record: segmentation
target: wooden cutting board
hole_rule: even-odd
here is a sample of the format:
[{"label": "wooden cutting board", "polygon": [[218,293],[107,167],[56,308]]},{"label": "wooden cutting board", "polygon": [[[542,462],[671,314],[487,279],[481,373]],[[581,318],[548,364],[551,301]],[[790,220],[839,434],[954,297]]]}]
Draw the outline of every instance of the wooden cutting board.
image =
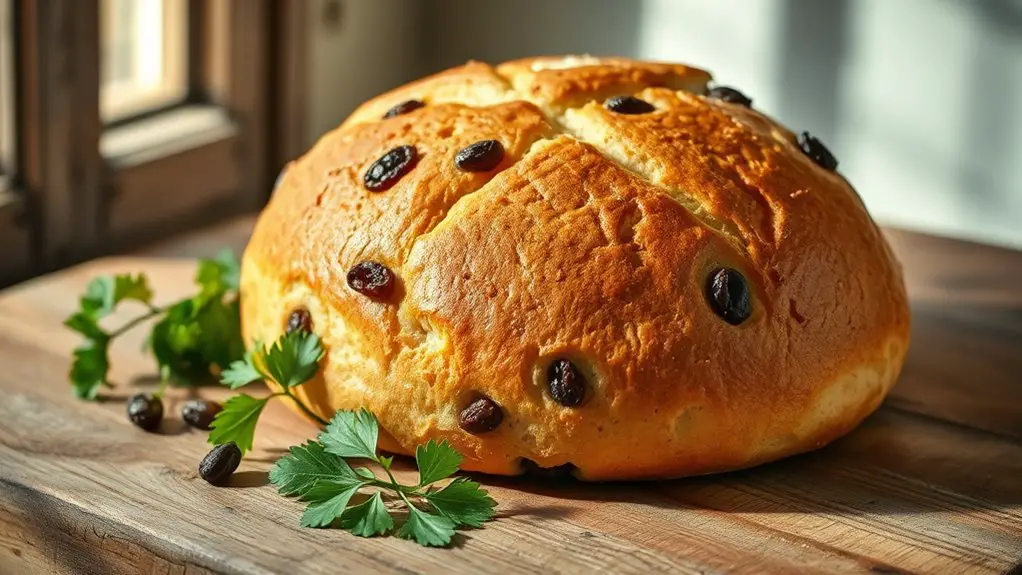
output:
[{"label": "wooden cutting board", "polygon": [[[272,405],[259,424],[255,451],[243,463],[230,488],[214,488],[197,477],[196,464],[207,451],[204,434],[188,430],[176,415],[185,390],[172,391],[161,434],[148,434],[131,426],[124,414],[124,399],[135,391],[154,389],[152,360],[141,353],[141,331],[114,345],[111,378],[118,384],[105,402],[88,403],[73,399],[66,378],[69,355],[78,338],[60,326],[88,280],[96,274],[145,270],[162,302],[188,292],[194,260],[148,256],[102,259],[0,293],[0,574],[43,573],[482,573],[650,573],[872,572],[983,573],[1022,571],[1022,253],[900,232],[889,234],[905,265],[913,301],[914,339],[902,379],[884,406],[851,435],[818,452],[737,473],[666,482],[599,484],[479,477],[499,503],[499,518],[482,529],[462,532],[451,549],[426,549],[396,538],[358,539],[342,531],[299,529],[300,504],[279,497],[267,483],[267,468],[285,449],[317,431],[279,404]],[[208,256],[221,241],[242,243],[250,220],[203,240],[169,245],[161,253],[197,248]],[[212,387],[199,393],[217,399],[226,394]]]}]

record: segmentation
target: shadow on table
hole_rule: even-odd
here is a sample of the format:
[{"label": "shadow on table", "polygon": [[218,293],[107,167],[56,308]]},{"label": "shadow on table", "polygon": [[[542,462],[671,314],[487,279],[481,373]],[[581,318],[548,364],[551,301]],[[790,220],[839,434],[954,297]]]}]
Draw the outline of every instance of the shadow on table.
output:
[{"label": "shadow on table", "polygon": [[589,483],[570,478],[505,477],[477,476],[483,483],[551,497],[593,501],[619,501],[679,509],[701,509],[735,513],[824,513],[841,515],[994,512],[1009,510],[1022,502],[1022,484],[1016,480],[1022,475],[1022,446],[1006,444],[1002,439],[975,432],[953,435],[917,415],[884,407],[851,434],[820,450],[741,471],[666,481]]}]

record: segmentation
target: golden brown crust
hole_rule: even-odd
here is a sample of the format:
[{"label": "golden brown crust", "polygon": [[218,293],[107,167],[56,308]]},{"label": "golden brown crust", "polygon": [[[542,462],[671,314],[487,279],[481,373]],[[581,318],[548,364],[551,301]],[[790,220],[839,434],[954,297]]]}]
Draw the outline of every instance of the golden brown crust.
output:
[{"label": "golden brown crust", "polygon": [[[908,343],[909,314],[900,270],[855,193],[842,178],[815,165],[794,144],[792,134],[754,110],[701,97],[708,75],[692,68],[618,60],[537,60],[513,61],[495,69],[475,62],[385,94],[366,104],[291,167],[260,218],[242,264],[243,322],[247,339],[274,340],[294,307],[306,306],[329,354],[320,376],[300,389],[321,415],[366,405],[380,418],[385,449],[407,453],[429,438],[446,438],[467,456],[465,469],[516,474],[524,457],[546,468],[571,462],[585,479],[668,477],[738,468],[817,447],[850,430],[877,406],[896,378]],[[754,314],[738,327],[725,323],[706,302],[707,275],[721,264],[737,269],[749,280]],[[362,186],[364,170],[387,150],[409,143],[421,154],[418,164],[387,192],[371,193]],[[554,357],[568,357],[584,372],[589,385],[586,402],[574,409],[555,403],[546,388],[545,369]],[[347,288],[346,270],[366,259],[386,263],[400,280],[391,302],[374,302]],[[466,144],[490,138],[502,141],[507,156],[492,173],[464,173],[454,166],[453,157]],[[491,433],[471,434],[458,428],[458,412],[479,393],[501,405],[505,421]],[[615,114],[602,106],[604,96],[625,93],[653,102],[657,111],[640,115]],[[379,119],[388,108],[410,98],[423,99],[427,107],[394,118]]]}]

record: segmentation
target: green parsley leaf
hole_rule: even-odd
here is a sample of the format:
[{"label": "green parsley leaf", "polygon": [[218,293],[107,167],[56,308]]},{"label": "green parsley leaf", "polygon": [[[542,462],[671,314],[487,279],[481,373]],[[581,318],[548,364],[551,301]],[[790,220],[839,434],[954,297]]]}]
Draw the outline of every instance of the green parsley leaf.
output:
[{"label": "green parsley leaf", "polygon": [[102,276],[94,278],[87,286],[85,294],[80,298],[80,306],[82,311],[97,319],[104,317],[110,314],[120,301],[133,300],[149,305],[153,294],[148,285],[146,276],[142,274],[133,275],[129,274],[121,274],[113,276]]},{"label": "green parsley leaf", "polygon": [[109,385],[106,379],[109,367],[108,352],[108,337],[90,340],[74,350],[69,377],[73,385],[73,391],[78,398],[92,400],[97,396],[100,388]]},{"label": "green parsley leaf", "polygon": [[[309,492],[319,481],[347,481],[351,483],[358,482],[359,478],[345,460],[338,456],[325,452],[322,444],[311,440],[302,445],[291,447],[288,454],[275,462],[269,473],[269,481],[277,486],[279,493],[289,496],[302,496]],[[374,475],[369,479],[375,479]]]},{"label": "green parsley leaf", "polygon": [[478,527],[493,517],[496,503],[478,483],[464,478],[458,478],[442,489],[437,491],[426,494],[426,499],[436,508],[438,512],[458,525],[467,525],[473,527]]},{"label": "green parsley leaf", "polygon": [[80,311],[69,316],[64,323],[65,326],[91,340],[101,340],[110,338],[107,333],[101,329],[95,317],[85,312]]},{"label": "green parsley leaf", "polygon": [[240,265],[231,250],[224,250],[213,259],[204,259],[200,260],[195,282],[201,289],[201,294],[208,298],[214,298],[221,294],[231,291],[239,291]]},{"label": "green parsley leaf", "polygon": [[416,449],[415,456],[420,476],[419,487],[424,486],[448,477],[457,471],[463,457],[445,441],[439,442],[431,440],[423,445],[419,445]]},{"label": "green parsley leaf", "polygon": [[317,335],[301,330],[296,330],[277,340],[269,349],[263,348],[259,353],[259,361],[265,367],[265,371],[277,383],[288,388],[300,385],[313,377],[318,370],[318,362],[324,353]]},{"label": "green parsley leaf", "polygon": [[193,323],[198,326],[199,337],[196,347],[206,365],[206,374],[210,365],[215,365],[223,369],[228,367],[230,363],[242,357],[245,351],[240,322],[240,304],[238,298],[232,299],[215,299],[198,308],[193,314]]},{"label": "green parsley leaf", "polygon": [[347,508],[341,516],[341,527],[360,537],[370,537],[387,533],[393,528],[394,522],[383,502],[381,494],[377,492],[363,503]]},{"label": "green parsley leaf", "polygon": [[450,519],[441,515],[434,515],[420,510],[413,506],[408,506],[409,515],[406,521],[396,533],[397,536],[407,539],[412,539],[424,546],[444,546],[449,544],[454,533],[455,523]]},{"label": "green parsley leaf", "polygon": [[351,411],[338,411],[327,427],[319,436],[319,440],[324,444],[327,452],[343,457],[366,458],[376,460],[376,448],[378,440],[378,423],[374,415],[363,408],[357,412]]},{"label": "green parsley leaf", "polygon": [[230,398],[224,403],[223,410],[216,415],[211,425],[211,429],[208,440],[212,444],[217,445],[234,442],[244,454],[252,449],[256,423],[269,398],[258,399],[245,394],[241,394]]},{"label": "green parsley leaf", "polygon": [[362,503],[352,504],[351,499],[363,487],[372,487],[390,491],[402,501],[409,515],[394,534],[426,546],[448,546],[457,526],[479,527],[494,516],[495,502],[479,484],[462,477],[456,478],[441,489],[423,487],[448,477],[456,471],[463,458],[445,441],[430,441],[415,450],[420,473],[420,484],[400,485],[389,472],[383,480],[367,467],[350,467],[345,458],[369,459],[388,470],[394,458],[388,456],[377,456],[375,450],[380,427],[374,415],[365,409],[357,411],[339,411],[316,440],[293,448],[270,470],[270,479],[283,495],[300,497],[308,503],[301,520],[302,526],[323,527],[338,524],[358,536],[368,537],[390,532],[396,527],[380,492],[371,493]]},{"label": "green parsley leaf", "polygon": [[208,365],[199,349],[199,344],[201,333],[199,326],[193,322],[194,304],[190,298],[176,303],[167,309],[163,318],[152,327],[147,345],[155,357],[162,379],[184,383],[190,383],[200,380],[208,374]]},{"label": "green parsley leaf", "polygon": [[354,467],[353,469],[356,474],[361,477],[368,480],[373,480],[377,479],[376,475],[369,469],[365,467]]},{"label": "green parsley leaf", "polygon": [[177,302],[167,309],[163,318],[153,326],[148,343],[164,378],[187,384],[195,383],[209,377],[211,364],[226,368],[234,361],[243,357],[245,352],[240,330],[240,314],[237,300],[226,301],[215,299],[202,301],[198,296]]},{"label": "green parsley leaf", "polygon": [[82,399],[95,399],[101,386],[111,386],[107,380],[109,368],[108,348],[112,336],[100,327],[99,321],[111,313],[121,301],[134,300],[151,307],[152,292],[144,275],[121,274],[113,276],[101,276],[90,281],[79,301],[79,309],[64,321],[65,326],[85,337],[86,341],[74,351],[69,376],[75,395]]},{"label": "green parsley leaf", "polygon": [[305,527],[326,527],[342,516],[351,498],[364,484],[363,482],[348,483],[344,482],[321,481],[316,483],[313,487],[303,498],[312,501],[303,514],[301,520],[301,525]]},{"label": "green parsley leaf", "polygon": [[221,373],[221,383],[233,390],[263,379],[267,376],[261,372],[253,362],[253,358],[250,351],[244,355],[243,359],[232,362],[229,368]]}]

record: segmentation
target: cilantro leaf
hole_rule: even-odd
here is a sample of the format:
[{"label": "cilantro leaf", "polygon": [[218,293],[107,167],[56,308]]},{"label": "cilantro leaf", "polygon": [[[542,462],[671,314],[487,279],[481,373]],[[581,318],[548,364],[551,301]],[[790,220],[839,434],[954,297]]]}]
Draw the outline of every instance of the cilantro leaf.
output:
[{"label": "cilantro leaf", "polygon": [[338,456],[325,452],[322,444],[311,440],[302,445],[291,447],[288,455],[282,457],[275,462],[269,473],[269,481],[277,486],[279,493],[289,496],[305,495],[320,481],[334,480],[339,481],[357,482],[361,480],[344,459]]},{"label": "cilantro leaf", "polygon": [[232,442],[236,443],[243,454],[252,449],[255,427],[259,417],[269,398],[258,399],[244,394],[240,394],[230,398],[224,403],[223,410],[216,415],[211,425],[211,429],[208,440],[212,444],[217,445]]},{"label": "cilantro leaf", "polygon": [[473,527],[478,527],[493,517],[496,503],[478,483],[464,478],[459,478],[437,492],[426,493],[426,499],[436,508],[438,512],[458,525],[467,525]]},{"label": "cilantro leaf", "polygon": [[439,442],[431,440],[423,445],[419,445],[416,449],[415,455],[420,477],[419,486],[424,486],[448,477],[457,471],[463,457],[445,441]]},{"label": "cilantro leaf", "polygon": [[253,358],[251,352],[244,354],[243,359],[232,362],[227,370],[221,373],[221,383],[234,390],[266,377],[253,362]]},{"label": "cilantro leaf", "polygon": [[96,397],[100,388],[104,386],[110,386],[106,379],[109,367],[108,352],[108,338],[91,339],[73,351],[73,360],[69,374],[74,393],[78,398],[92,400]]},{"label": "cilantro leaf", "polygon": [[434,515],[420,510],[413,506],[408,506],[408,518],[396,533],[397,536],[407,539],[412,539],[424,546],[444,546],[450,543],[451,538],[454,534],[455,523],[450,519],[441,515]]},{"label": "cilantro leaf", "polygon": [[319,436],[319,440],[324,444],[327,452],[343,457],[366,458],[376,460],[376,448],[378,440],[378,423],[374,415],[363,408],[357,412],[351,411],[338,411],[326,428]]},{"label": "cilantro leaf", "polygon": [[326,527],[342,516],[351,498],[365,483],[357,480],[355,483],[345,482],[322,481],[316,483],[313,487],[303,498],[312,501],[303,514],[301,520],[301,525],[305,527]]},{"label": "cilantro leaf", "polygon": [[389,532],[394,526],[393,520],[383,502],[381,494],[377,492],[363,503],[347,508],[341,516],[341,527],[360,537],[371,537]]},{"label": "cilantro leaf", "polygon": [[313,377],[318,370],[318,362],[323,354],[323,349],[320,344],[318,336],[303,330],[296,330],[278,340],[267,349],[263,348],[258,352],[260,363],[265,367],[265,371],[276,382],[284,387],[290,388],[304,383]]}]

